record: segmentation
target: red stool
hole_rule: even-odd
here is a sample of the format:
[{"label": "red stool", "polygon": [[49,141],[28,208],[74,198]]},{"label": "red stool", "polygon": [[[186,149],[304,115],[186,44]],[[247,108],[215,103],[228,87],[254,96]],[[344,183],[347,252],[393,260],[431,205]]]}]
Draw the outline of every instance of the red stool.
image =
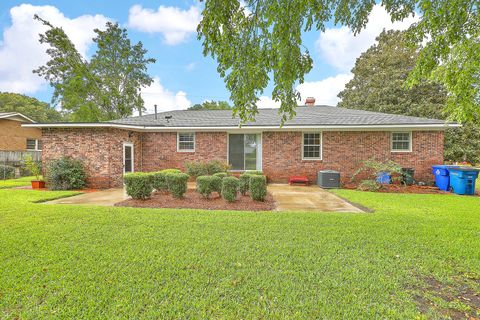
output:
[{"label": "red stool", "polygon": [[307,177],[305,176],[293,176],[289,178],[289,184],[291,185],[295,183],[299,184],[308,185],[309,183],[309,181]]}]

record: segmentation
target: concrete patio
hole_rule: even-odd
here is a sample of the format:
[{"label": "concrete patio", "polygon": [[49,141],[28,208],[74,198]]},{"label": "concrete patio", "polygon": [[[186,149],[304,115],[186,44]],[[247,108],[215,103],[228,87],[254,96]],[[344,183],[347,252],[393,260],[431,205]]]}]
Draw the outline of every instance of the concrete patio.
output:
[{"label": "concrete patio", "polygon": [[[285,184],[268,184],[268,191],[271,193],[277,204],[276,211],[307,211],[330,212],[365,212],[355,206],[335,195],[317,186],[292,186]],[[45,203],[49,204],[66,204],[85,205],[114,206],[114,204],[120,202],[129,198],[123,188],[100,190],[94,192],[90,192],[70,197],[58,199],[51,201]],[[189,183],[189,188],[195,188],[195,183]]]}]

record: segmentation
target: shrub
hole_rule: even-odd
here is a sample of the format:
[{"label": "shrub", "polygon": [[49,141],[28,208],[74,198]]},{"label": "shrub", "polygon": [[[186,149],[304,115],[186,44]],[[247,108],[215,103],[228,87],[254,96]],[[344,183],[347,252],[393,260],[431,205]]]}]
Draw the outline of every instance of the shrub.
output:
[{"label": "shrub", "polygon": [[205,198],[209,198],[210,194],[214,191],[213,189],[213,185],[212,180],[213,176],[198,176],[196,180],[196,184],[197,192],[198,192]]},{"label": "shrub", "polygon": [[183,198],[183,195],[186,193],[187,189],[187,185],[189,177],[189,175],[184,173],[167,173],[166,176],[166,182],[168,186],[168,191],[170,191],[175,198]]},{"label": "shrub", "polygon": [[13,166],[5,165],[0,165],[0,179],[11,179],[15,178],[15,169]]},{"label": "shrub", "polygon": [[32,160],[34,159],[30,156],[27,156],[25,160],[25,167],[31,175],[35,176],[37,182],[38,181],[40,180],[41,171],[41,167],[39,163],[39,162]]},{"label": "shrub", "polygon": [[377,178],[381,173],[386,173],[390,175],[393,180],[400,180],[402,173],[402,167],[395,162],[391,160],[383,161],[385,162],[378,161],[374,159],[371,159],[363,161],[363,166],[356,171],[352,176],[351,181],[354,181],[357,176],[362,173],[372,180]]},{"label": "shrub", "polygon": [[219,160],[214,160],[207,162],[189,162],[185,163],[186,170],[189,175],[196,178],[196,177],[206,175],[212,175],[216,173],[222,172],[226,172],[228,169],[230,167],[223,162]]},{"label": "shrub", "polygon": [[263,176],[257,175],[252,175],[250,178],[250,194],[252,199],[256,201],[264,201],[267,194],[267,188],[266,177],[262,175]]},{"label": "shrub", "polygon": [[219,176],[215,175],[211,176],[211,184],[212,190],[218,193],[219,194],[221,194],[222,186],[222,184],[223,178]]},{"label": "shrub", "polygon": [[249,173],[244,173],[240,175],[239,184],[239,189],[242,195],[246,195],[250,188],[250,179],[252,175]]},{"label": "shrub", "polygon": [[73,159],[68,157],[63,157],[49,163],[47,173],[47,180],[49,188],[55,190],[60,190],[81,189],[85,187],[86,182],[86,175],[82,161],[77,159]]},{"label": "shrub", "polygon": [[245,172],[251,175],[263,175],[263,172],[261,171],[257,171],[253,170],[251,171],[250,171]]},{"label": "shrub", "polygon": [[236,200],[239,183],[239,179],[238,179],[234,177],[225,177],[222,181],[222,185],[221,194],[224,199],[229,202],[232,202]]},{"label": "shrub", "polygon": [[369,191],[374,192],[379,190],[380,188],[381,190],[381,184],[379,183],[375,180],[362,180],[357,189],[363,191]]},{"label": "shrub", "polygon": [[213,176],[216,176],[221,178],[222,179],[228,176],[228,173],[226,172],[216,172],[218,173],[214,173]]},{"label": "shrub", "polygon": [[126,189],[126,193],[134,199],[149,199],[153,190],[153,175],[150,173],[146,173],[138,172],[136,173],[129,173],[124,176],[124,181]]},{"label": "shrub", "polygon": [[153,182],[153,188],[157,190],[168,191],[168,186],[166,182],[166,175],[170,173],[180,173],[182,172],[178,169],[165,169],[160,171],[152,173],[153,179],[152,184]]}]

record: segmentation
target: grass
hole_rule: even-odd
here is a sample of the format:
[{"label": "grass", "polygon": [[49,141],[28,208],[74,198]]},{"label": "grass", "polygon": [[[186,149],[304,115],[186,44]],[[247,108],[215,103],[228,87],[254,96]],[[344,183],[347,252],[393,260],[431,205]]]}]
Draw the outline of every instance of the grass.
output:
[{"label": "grass", "polygon": [[17,187],[23,186],[27,186],[31,184],[31,181],[36,179],[36,177],[32,176],[26,176],[28,177],[23,177],[16,179],[14,179],[0,180],[0,189],[12,188]]},{"label": "grass", "polygon": [[[480,293],[480,198],[435,195],[379,194],[345,190],[336,191],[340,196],[374,209],[375,213],[266,213],[186,210],[118,208],[38,204],[33,202],[72,194],[67,192],[47,192],[24,190],[0,190],[0,318],[12,319],[63,318],[99,319],[114,318],[251,318],[393,319],[434,318],[442,316],[440,309],[419,310],[416,295],[435,296],[425,291],[424,279],[432,277],[442,283],[454,284],[460,281],[476,293]],[[439,304],[453,305],[474,315],[476,311],[463,302]]]}]

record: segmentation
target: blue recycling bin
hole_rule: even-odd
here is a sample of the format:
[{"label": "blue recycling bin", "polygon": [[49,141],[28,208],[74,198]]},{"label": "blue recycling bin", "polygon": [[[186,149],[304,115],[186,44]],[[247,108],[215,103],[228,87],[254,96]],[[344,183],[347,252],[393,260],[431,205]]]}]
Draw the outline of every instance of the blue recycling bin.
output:
[{"label": "blue recycling bin", "polygon": [[478,176],[480,170],[475,168],[467,167],[460,167],[458,168],[453,168],[449,170],[450,176],[450,185],[454,193],[461,195],[475,195],[475,183]]},{"label": "blue recycling bin", "polygon": [[436,166],[432,166],[432,173],[434,174],[435,178],[435,183],[436,185],[440,190],[447,191],[450,189],[450,181],[449,170],[453,169],[454,168],[458,168],[458,166],[438,165],[434,165]]},{"label": "blue recycling bin", "polygon": [[390,184],[391,182],[391,177],[389,173],[387,172],[379,172],[376,179],[378,183],[383,184]]}]

